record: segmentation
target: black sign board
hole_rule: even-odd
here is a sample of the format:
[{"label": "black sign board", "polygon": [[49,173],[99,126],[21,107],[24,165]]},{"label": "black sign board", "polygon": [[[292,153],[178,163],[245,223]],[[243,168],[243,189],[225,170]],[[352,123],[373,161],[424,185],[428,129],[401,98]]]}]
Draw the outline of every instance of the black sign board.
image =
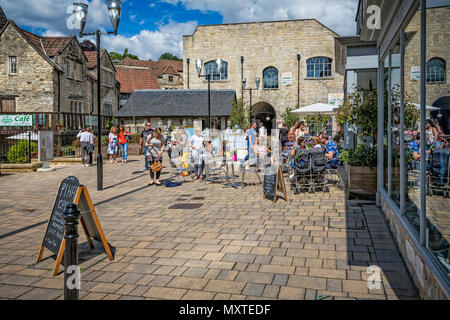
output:
[{"label": "black sign board", "polygon": [[264,177],[263,189],[265,196],[266,200],[273,200],[276,195],[277,179],[277,174],[265,174]]},{"label": "black sign board", "polygon": [[45,247],[55,254],[58,254],[63,239],[64,231],[64,221],[62,215],[65,208],[68,203],[73,203],[78,189],[80,184],[77,178],[73,177],[68,177],[61,183],[53,208],[51,215],[44,238],[43,243],[43,247]]},{"label": "black sign board", "polygon": [[77,205],[81,212],[80,222],[92,250],[94,246],[92,238],[102,243],[111,262],[114,258],[109,245],[102,229],[93,204],[88,191],[86,187],[81,185],[76,177],[69,177],[62,182],[59,189],[55,202],[42,243],[38,258],[37,263],[41,261],[45,247],[57,256],[53,275],[57,275],[60,263],[61,264],[65,248],[65,242],[64,238],[65,226],[63,215],[64,210],[67,204],[72,203]]},{"label": "black sign board", "polygon": [[277,191],[283,192],[286,202],[287,200],[287,193],[282,170],[281,166],[278,166],[274,174],[274,167],[270,167],[266,168],[264,176],[263,190],[264,194],[264,199],[269,200],[276,202],[277,200]]}]

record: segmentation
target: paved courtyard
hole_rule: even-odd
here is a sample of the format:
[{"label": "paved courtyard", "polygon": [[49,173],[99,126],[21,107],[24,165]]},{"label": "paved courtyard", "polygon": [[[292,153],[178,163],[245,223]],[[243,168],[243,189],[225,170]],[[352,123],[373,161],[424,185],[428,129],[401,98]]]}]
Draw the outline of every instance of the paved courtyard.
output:
[{"label": "paved courtyard", "polygon": [[[88,188],[109,243],[117,249],[114,261],[110,262],[105,254],[97,254],[81,262],[81,299],[218,299],[222,300],[235,299],[417,299],[417,293],[379,209],[369,203],[346,203],[343,191],[332,189],[331,193],[289,195],[289,201],[279,200],[276,204],[263,199],[262,186],[254,184],[237,190],[203,182],[188,182],[177,188],[147,186],[149,175],[139,171],[143,166],[143,158],[133,157],[128,164],[105,164],[104,192],[96,192],[96,167],[60,166],[54,173],[8,174],[0,177],[0,299],[63,299],[63,266],[58,276],[53,277],[54,256],[46,249],[43,261],[35,265],[41,242],[60,182],[70,175],[76,176]],[[366,269],[372,265],[381,268],[382,288],[368,290]],[[193,204],[194,209],[172,209],[173,205]],[[168,178],[169,170],[168,165],[163,171],[162,179]],[[80,244],[87,241],[80,227]]]}]

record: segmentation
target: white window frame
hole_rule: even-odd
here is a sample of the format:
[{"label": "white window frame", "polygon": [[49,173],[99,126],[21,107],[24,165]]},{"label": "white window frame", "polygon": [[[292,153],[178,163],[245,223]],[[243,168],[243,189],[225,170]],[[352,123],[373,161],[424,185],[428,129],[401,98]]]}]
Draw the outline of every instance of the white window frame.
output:
[{"label": "white window frame", "polygon": [[[8,65],[9,71],[9,75],[17,75],[18,73],[18,57],[16,56],[9,56],[9,61]],[[13,67],[12,60],[14,57],[15,59],[15,72],[12,72],[12,65]]]}]

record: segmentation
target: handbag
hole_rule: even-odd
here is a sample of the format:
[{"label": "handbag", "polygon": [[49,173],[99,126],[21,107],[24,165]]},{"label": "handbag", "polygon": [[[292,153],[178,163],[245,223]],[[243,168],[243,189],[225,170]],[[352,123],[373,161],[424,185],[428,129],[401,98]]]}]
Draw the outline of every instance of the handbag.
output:
[{"label": "handbag", "polygon": [[128,142],[132,140],[132,136],[130,135],[125,135],[125,138],[127,141]]},{"label": "handbag", "polygon": [[162,170],[162,165],[160,161],[159,161],[157,162],[156,162],[150,167],[153,173],[154,173],[158,172]]}]

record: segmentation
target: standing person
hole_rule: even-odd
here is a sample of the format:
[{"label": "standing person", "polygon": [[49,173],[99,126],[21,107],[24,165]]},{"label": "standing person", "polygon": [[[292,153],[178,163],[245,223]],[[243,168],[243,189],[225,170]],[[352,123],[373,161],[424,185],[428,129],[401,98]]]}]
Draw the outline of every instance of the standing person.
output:
[{"label": "standing person", "polygon": [[92,127],[88,127],[87,130],[89,136],[89,140],[88,159],[88,165],[86,166],[91,167],[93,164],[93,155],[95,147],[94,140],[94,134],[91,132],[93,132]]},{"label": "standing person", "polygon": [[258,139],[257,137],[256,143],[254,147],[254,151],[258,158],[258,162],[264,166],[267,164],[267,154],[271,152],[263,143],[262,145],[262,140],[260,136]]},{"label": "standing person", "polygon": [[299,123],[298,121],[295,121],[293,125],[289,130],[289,135],[291,135],[292,133],[294,136],[298,127]]},{"label": "standing person", "polygon": [[250,156],[250,147],[248,133],[252,126],[251,125],[250,123],[245,131],[245,139],[247,143],[247,155],[244,159],[244,163],[248,161]]},{"label": "standing person", "polygon": [[154,131],[151,127],[151,123],[146,121],[144,130],[141,133],[140,141],[139,142],[139,148],[140,152],[143,152],[145,159],[145,168],[140,171],[144,171],[149,170],[149,164],[147,155],[148,153],[148,147],[146,146],[146,142],[148,138],[152,135]]},{"label": "standing person", "polygon": [[192,157],[194,162],[195,168],[195,174],[194,181],[198,180],[199,179],[203,179],[203,173],[205,165],[205,163],[203,155],[205,150],[204,147],[204,140],[201,136],[201,132],[200,128],[195,130],[195,135],[191,137],[190,145],[192,152]]},{"label": "standing person", "polygon": [[256,156],[254,152],[254,147],[256,143],[257,133],[257,123],[253,121],[252,126],[249,130],[247,136],[248,136],[249,144],[249,155],[250,165],[251,167],[255,167],[256,165]]},{"label": "standing person", "polygon": [[90,161],[89,153],[90,149],[90,144],[89,146],[90,141],[89,134],[87,130],[86,129],[82,129],[77,135],[77,139],[80,139],[81,146],[81,150],[82,166],[85,167],[85,156],[86,152],[88,156],[88,164]]},{"label": "standing person", "polygon": [[259,136],[261,139],[261,144],[266,145],[267,139],[267,130],[262,122],[261,122],[259,126]]},{"label": "standing person", "polygon": [[[148,150],[148,155],[150,158],[150,166],[154,164],[159,161],[162,163],[163,159],[162,160],[162,155],[165,148],[165,142],[163,136],[162,138],[161,130],[157,129],[153,133],[150,137],[148,137],[145,144]],[[157,184],[155,185],[161,185],[161,182],[159,180],[161,174],[161,170],[156,173],[156,181],[155,178],[155,173],[150,169],[150,176],[152,180],[149,185]]]},{"label": "standing person", "polygon": [[121,125],[120,124],[118,137],[121,151],[122,157],[122,163],[127,163],[128,149],[128,139],[130,139],[131,135],[129,131],[126,130],[124,125]]},{"label": "standing person", "polygon": [[297,141],[299,137],[304,137],[310,134],[309,129],[303,121],[299,124],[297,131],[296,129],[296,139]]},{"label": "standing person", "polygon": [[107,152],[110,157],[110,162],[113,163],[117,163],[116,157],[117,157],[118,152],[118,148],[119,142],[117,134],[117,128],[114,126],[110,129],[109,140],[108,148]]},{"label": "standing person", "polygon": [[279,137],[283,150],[284,150],[286,142],[288,142],[288,135],[289,131],[285,123],[283,123],[283,127],[280,130]]}]

